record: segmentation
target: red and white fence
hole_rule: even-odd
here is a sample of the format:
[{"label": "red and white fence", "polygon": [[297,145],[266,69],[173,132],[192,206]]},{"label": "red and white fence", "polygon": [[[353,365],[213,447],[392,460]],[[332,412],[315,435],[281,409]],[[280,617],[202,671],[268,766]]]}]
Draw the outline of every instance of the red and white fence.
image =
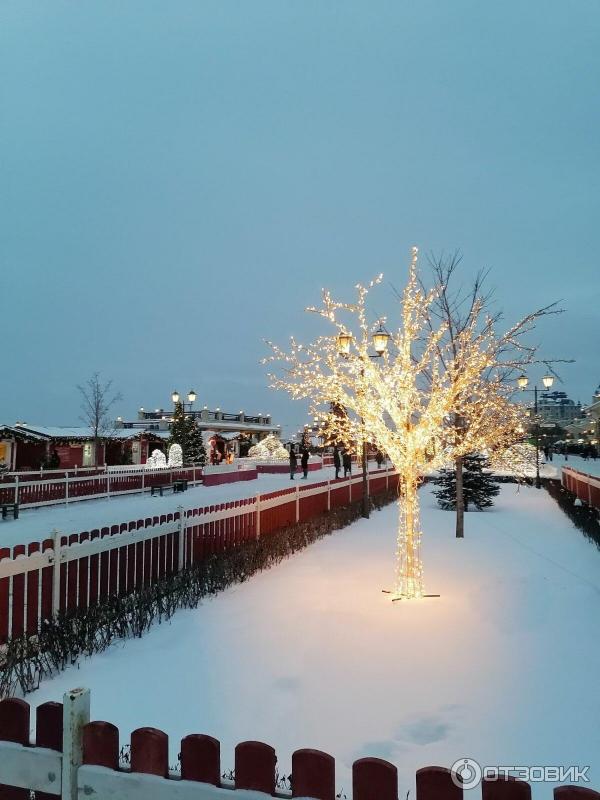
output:
[{"label": "red and white fence", "polygon": [[[0,549],[0,644],[23,633],[36,634],[42,622],[59,612],[93,605],[110,595],[124,595],[199,562],[209,555],[226,551],[291,524],[308,520],[318,514],[344,506],[362,496],[362,475],[350,478],[300,485],[231,502],[186,510],[180,506],[176,512],[143,518],[81,532],[66,534],[57,530],[41,541]],[[372,496],[398,486],[397,473],[390,469],[369,473],[368,488]]]},{"label": "red and white fence", "polygon": [[562,485],[568,490],[577,496],[581,501],[594,508],[600,510],[600,477],[581,472],[571,467],[562,467]]},{"label": "red and white fence", "polygon": [[7,482],[0,483],[0,505],[16,503],[23,508],[29,508],[67,503],[89,499],[97,499],[120,495],[150,491],[152,487],[167,484],[179,479],[187,479],[190,485],[196,485],[202,482],[203,470],[201,466],[189,466],[175,469],[145,469],[89,474],[66,475],[60,472],[58,477],[46,477],[42,479],[24,480],[17,474],[11,483]]},{"label": "red and white fence", "polygon": [[[90,721],[90,692],[86,689],[76,689],[64,695],[63,703],[47,702],[35,708],[35,741],[30,741],[31,707],[20,698],[0,701],[0,797],[12,800],[28,800],[30,790],[36,791],[36,800],[75,800],[79,797],[92,797],[96,800],[247,800],[271,797],[311,800],[336,800],[335,759],[327,753],[313,749],[301,749],[292,753],[291,792],[276,787],[277,754],[269,744],[247,740],[234,747],[232,780],[223,780],[220,741],[208,735],[196,732],[186,736],[179,742],[180,768],[175,774],[169,770],[169,742],[166,732],[150,727],[139,728],[130,733],[129,769],[120,768],[119,757],[121,743],[119,728],[107,721]],[[405,795],[406,787],[399,787],[396,767],[387,760],[366,757],[352,764],[352,800],[397,800]],[[416,800],[463,800],[463,791],[448,768],[431,766],[416,771]],[[480,791],[469,790],[470,797],[486,800],[528,800],[532,797],[529,784],[514,778],[495,779],[483,778]],[[562,786],[554,790],[554,800],[600,800],[600,793],[581,786]]]}]

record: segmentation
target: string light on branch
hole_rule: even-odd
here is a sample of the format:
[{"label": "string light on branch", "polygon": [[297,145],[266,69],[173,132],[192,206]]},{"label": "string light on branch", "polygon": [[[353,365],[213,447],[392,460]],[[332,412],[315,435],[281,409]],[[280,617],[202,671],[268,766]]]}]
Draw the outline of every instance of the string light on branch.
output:
[{"label": "string light on branch", "polygon": [[417,277],[417,248],[413,247],[406,286],[400,299],[398,328],[387,330],[380,319],[375,330],[368,322],[367,301],[370,290],[382,282],[382,274],[365,286],[357,284],[354,303],[338,302],[323,288],[321,306],[306,309],[322,318],[330,330],[306,346],[292,338],[287,351],[268,341],[272,353],[262,362],[281,366],[279,371],[270,375],[271,387],[288,392],[293,399],[310,399],[311,412],[318,421],[326,443],[342,443],[353,450],[365,440],[387,456],[399,473],[399,510],[394,597],[403,599],[420,598],[424,593],[418,489],[423,473],[471,452],[499,453],[519,439],[518,427],[522,422],[522,409],[510,401],[510,389],[506,386],[505,375],[516,367],[499,358],[522,333],[517,324],[503,338],[495,335],[493,322],[482,315],[483,302],[474,297],[472,320],[450,340],[447,323],[431,313],[440,289],[425,290]]}]

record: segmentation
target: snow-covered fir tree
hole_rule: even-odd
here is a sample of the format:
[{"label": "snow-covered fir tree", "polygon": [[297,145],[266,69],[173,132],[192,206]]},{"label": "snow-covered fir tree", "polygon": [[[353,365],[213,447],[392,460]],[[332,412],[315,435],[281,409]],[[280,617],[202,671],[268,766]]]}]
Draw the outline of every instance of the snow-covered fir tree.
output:
[{"label": "snow-covered fir tree", "polygon": [[187,461],[187,444],[189,432],[189,425],[184,410],[183,403],[180,401],[175,404],[175,406],[168,445],[169,450],[172,445],[177,444],[181,447],[184,461]]},{"label": "snow-covered fir tree", "polygon": [[[463,472],[464,507],[466,512],[471,507],[480,510],[493,506],[493,499],[499,492],[499,486],[493,476],[488,471],[490,465],[488,460],[485,456],[478,454],[470,454],[464,457]],[[434,493],[441,508],[445,510],[456,510],[456,470],[445,468],[440,470],[438,475],[433,481],[438,488]]]},{"label": "snow-covered fir tree", "polygon": [[187,420],[188,427],[187,448],[184,452],[185,463],[204,465],[206,462],[206,451],[202,432],[196,423],[193,417],[190,416]]},{"label": "snow-covered fir tree", "polygon": [[203,465],[206,463],[206,452],[201,430],[198,427],[192,415],[185,415],[183,403],[180,400],[175,406],[169,442],[169,448],[176,444],[181,447],[183,463],[188,464],[193,463]]}]

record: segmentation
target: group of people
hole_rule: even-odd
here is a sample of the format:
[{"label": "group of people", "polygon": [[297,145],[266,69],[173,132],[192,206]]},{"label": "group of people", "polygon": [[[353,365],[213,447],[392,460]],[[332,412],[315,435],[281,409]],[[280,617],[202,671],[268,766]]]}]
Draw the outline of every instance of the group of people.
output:
[{"label": "group of people", "polygon": [[[300,461],[303,474],[302,479],[307,479],[308,475],[309,450],[305,446],[300,449]],[[293,446],[289,450],[290,479],[294,480],[298,462],[298,457]]]},{"label": "group of people", "polygon": [[336,445],[333,450],[333,462],[335,470],[335,478],[338,480],[341,467],[343,467],[344,473],[344,478],[351,474],[351,469],[352,465],[351,454],[349,450],[342,448],[340,448]]},{"label": "group of people", "polygon": [[[335,471],[335,478],[339,479],[341,470],[343,467],[343,477],[346,478],[352,474],[352,459],[350,450],[336,445],[333,449],[333,463]],[[300,463],[303,474],[302,479],[306,479],[308,474],[309,449],[303,446],[300,450]],[[298,455],[292,445],[289,452],[290,479],[293,480],[297,471],[298,461]],[[383,464],[384,457],[380,450],[376,455],[376,460],[379,468]]]}]

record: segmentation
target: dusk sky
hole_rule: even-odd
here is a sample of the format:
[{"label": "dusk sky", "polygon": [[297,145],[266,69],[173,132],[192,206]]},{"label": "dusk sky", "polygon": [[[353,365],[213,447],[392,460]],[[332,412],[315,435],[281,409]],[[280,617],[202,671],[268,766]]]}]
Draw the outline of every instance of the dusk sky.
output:
[{"label": "dusk sky", "polygon": [[462,250],[464,281],[485,265],[508,324],[537,306],[560,299],[567,313],[543,323],[536,336],[544,356],[577,359],[560,369],[566,392],[586,403],[600,380],[600,202],[600,4],[595,0],[485,3],[479,2],[224,1],[30,2],[0,2],[0,293],[2,298],[0,423],[80,424],[77,385],[97,369],[124,394],[114,413],[131,418],[139,406],[169,408],[171,389],[196,389],[199,404],[228,411],[270,412],[288,433],[306,420],[305,407],[269,390],[260,358],[266,354],[263,338],[310,337],[315,329],[302,308],[317,301],[323,285],[350,299],[353,285],[383,271],[387,280],[374,297],[373,315],[392,305],[389,284],[403,286],[413,243],[424,253]]}]

